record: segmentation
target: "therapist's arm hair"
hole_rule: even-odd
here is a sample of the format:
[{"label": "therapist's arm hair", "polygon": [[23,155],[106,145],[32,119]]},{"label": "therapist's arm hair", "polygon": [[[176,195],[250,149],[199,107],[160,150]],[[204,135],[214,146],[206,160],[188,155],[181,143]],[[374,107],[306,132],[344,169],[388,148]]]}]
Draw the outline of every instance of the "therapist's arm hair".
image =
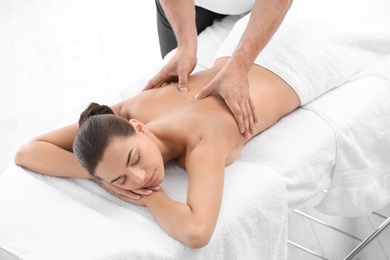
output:
[{"label": "therapist's arm hair", "polygon": [[291,6],[293,0],[277,0],[273,1],[267,0],[256,0],[256,1],[253,7],[247,27],[239,43],[231,57],[231,61],[234,61],[235,64],[240,64],[247,72],[252,66],[254,61],[263,48],[265,47],[282,22],[284,18]]}]

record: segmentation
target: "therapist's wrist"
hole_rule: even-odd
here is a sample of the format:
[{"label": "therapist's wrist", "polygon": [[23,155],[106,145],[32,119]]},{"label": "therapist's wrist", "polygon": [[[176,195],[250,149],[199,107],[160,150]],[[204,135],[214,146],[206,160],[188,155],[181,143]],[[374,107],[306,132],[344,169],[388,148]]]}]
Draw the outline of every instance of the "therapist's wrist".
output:
[{"label": "therapist's wrist", "polygon": [[234,71],[237,73],[247,73],[250,69],[252,67],[253,63],[241,58],[237,58],[232,56],[229,60],[224,66],[226,70],[233,71]]},{"label": "therapist's wrist", "polygon": [[180,54],[185,54],[186,56],[195,57],[196,57],[197,53],[197,42],[186,42],[188,43],[178,44],[177,51],[180,52],[182,53]]},{"label": "therapist's wrist", "polygon": [[197,58],[197,50],[196,46],[180,46],[182,47],[178,47],[176,51],[176,55],[181,59],[185,59],[185,60],[196,64]]}]

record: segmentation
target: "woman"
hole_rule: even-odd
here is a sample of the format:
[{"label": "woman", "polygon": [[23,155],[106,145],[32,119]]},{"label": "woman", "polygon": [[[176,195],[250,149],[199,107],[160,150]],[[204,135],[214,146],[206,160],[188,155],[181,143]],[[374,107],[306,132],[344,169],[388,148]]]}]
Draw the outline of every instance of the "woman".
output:
[{"label": "woman", "polygon": [[[224,168],[235,160],[246,142],[256,135],[273,125],[282,117],[292,111],[300,105],[300,99],[292,88],[278,76],[258,65],[253,65],[248,74],[250,91],[259,119],[250,135],[243,138],[232,114],[221,97],[216,94],[201,100],[194,100],[195,94],[220,71],[228,59],[223,57],[216,60],[212,68],[192,75],[189,79],[190,88],[188,93],[183,94],[178,91],[176,83],[142,92],[135,96],[109,108],[93,104],[81,115],[80,124],[73,124],[38,137],[21,147],[15,157],[15,164],[43,174],[59,176],[98,179],[112,192],[121,198],[134,204],[148,207],[162,228],[171,236],[192,248],[199,248],[205,246],[213,235],[221,204],[223,190]],[[165,196],[160,186],[164,176],[164,163],[171,160],[177,160],[188,172],[188,190],[187,203],[176,202]],[[109,114],[111,109],[115,116]]]},{"label": "woman", "polygon": [[[258,118],[257,122],[245,121],[246,127],[255,124],[247,136],[241,135],[234,118],[221,96],[214,94],[204,99],[194,100],[195,95],[219,73],[224,73],[223,67],[239,42],[249,20],[249,14],[239,20],[219,50],[213,67],[189,77],[189,92],[179,93],[177,83],[143,92],[112,107],[114,115],[88,115],[110,112],[106,107],[92,105],[81,117],[81,127],[75,124],[59,129],[36,138],[21,148],[15,158],[16,164],[47,175],[98,179],[112,192],[128,202],[147,207],[164,230],[174,238],[193,248],[205,246],[212,236],[220,210],[223,188],[224,168],[235,160],[246,142],[274,124],[281,118],[298,107],[307,103],[349,80],[383,54],[383,45],[372,44],[372,39],[382,39],[384,34],[381,30],[372,30],[376,26],[366,26],[366,21],[359,18],[369,13],[374,25],[380,24],[381,17],[387,17],[386,9],[362,1],[352,6],[345,0],[335,14],[333,5],[324,0],[320,6],[317,1],[304,1],[294,4],[289,14],[272,39],[248,70],[248,86]],[[164,176],[164,163],[176,159],[188,172],[188,190],[187,203],[176,202],[165,196],[160,186]]]}]

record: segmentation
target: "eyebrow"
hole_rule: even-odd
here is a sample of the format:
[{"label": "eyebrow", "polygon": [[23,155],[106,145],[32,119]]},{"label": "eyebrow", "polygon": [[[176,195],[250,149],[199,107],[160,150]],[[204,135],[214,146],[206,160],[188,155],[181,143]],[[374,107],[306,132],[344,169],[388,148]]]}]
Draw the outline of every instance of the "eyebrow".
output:
[{"label": "eyebrow", "polygon": [[[126,166],[127,168],[130,162],[132,152],[134,148],[132,148],[129,153],[128,156],[126,164]],[[110,182],[111,184],[118,180],[122,177],[122,175],[116,178]]]}]

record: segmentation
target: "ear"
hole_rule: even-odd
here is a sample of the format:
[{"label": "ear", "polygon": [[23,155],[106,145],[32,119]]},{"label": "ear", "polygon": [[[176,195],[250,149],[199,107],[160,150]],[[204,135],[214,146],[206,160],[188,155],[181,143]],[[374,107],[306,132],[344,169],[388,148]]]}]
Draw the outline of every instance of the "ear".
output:
[{"label": "ear", "polygon": [[131,124],[133,128],[134,128],[136,132],[145,133],[147,132],[147,128],[144,123],[141,122],[135,119],[130,119],[129,122],[130,126]]}]

